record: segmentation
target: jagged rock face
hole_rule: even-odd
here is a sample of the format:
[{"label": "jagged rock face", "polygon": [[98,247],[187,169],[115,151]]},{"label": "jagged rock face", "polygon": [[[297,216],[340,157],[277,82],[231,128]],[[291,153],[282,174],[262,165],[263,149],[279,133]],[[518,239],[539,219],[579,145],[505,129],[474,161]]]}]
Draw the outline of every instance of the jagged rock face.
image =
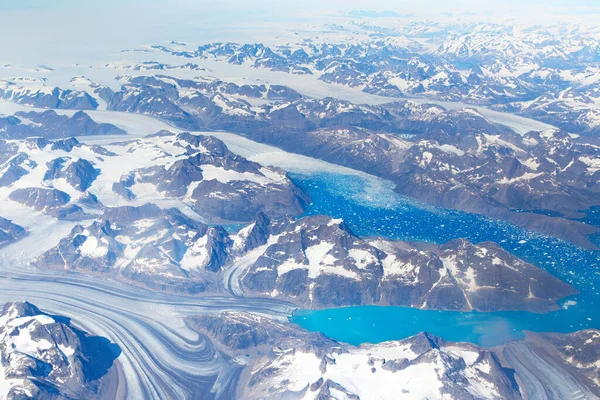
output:
[{"label": "jagged rock face", "polygon": [[20,148],[19,143],[0,139],[0,171],[0,187],[4,187],[9,186],[30,172],[30,171],[38,165],[25,153]]},{"label": "jagged rock face", "polygon": [[89,397],[94,398],[99,395],[100,379],[108,372],[119,353],[119,349],[104,339],[90,336],[83,332],[72,327],[67,322],[42,312],[31,303],[5,303],[0,316],[0,398],[9,400],[30,398],[51,399],[76,398]]},{"label": "jagged rock face", "polygon": [[191,194],[191,199],[195,201],[194,208],[201,215],[214,215],[218,220],[242,222],[248,221],[250,217],[258,213],[263,212],[274,217],[279,217],[287,215],[299,215],[309,203],[309,198],[299,188],[294,186],[280,170],[275,177],[271,176],[266,179],[276,179],[276,183],[265,186],[263,182],[249,182],[237,181],[224,183],[217,179],[209,180],[203,180],[194,190]]},{"label": "jagged rock face", "polygon": [[253,222],[240,230],[234,237],[233,252],[239,254],[243,254],[267,243],[270,236],[271,220],[263,213],[258,213]]},{"label": "jagged rock face", "polygon": [[[597,137],[600,132],[598,125],[598,121],[600,121],[600,114],[597,108],[589,105],[594,102],[593,98],[597,97],[597,88],[586,85],[581,85],[588,87],[576,88],[572,87],[560,93],[545,93],[532,101],[520,102],[513,102],[506,104],[497,104],[494,108],[504,111],[515,113],[537,120],[542,121],[569,132],[588,136]],[[591,97],[585,91],[590,91],[594,92]]]},{"label": "jagged rock face", "polygon": [[[255,139],[276,144],[290,139],[285,135],[310,132],[319,128],[334,129],[365,128],[376,131],[405,133],[410,132],[420,133],[432,131],[455,134],[459,131],[472,133],[482,131],[493,133],[511,132],[510,129],[490,123],[478,113],[458,111],[447,111],[439,106],[418,104],[405,101],[376,106],[355,104],[333,98],[317,99],[304,98],[287,88],[272,86],[268,89],[246,90],[228,82],[228,91],[222,88],[224,83],[219,81],[208,84],[205,80],[184,80],[159,75],[151,77],[128,77],[120,92],[115,93],[108,106],[116,111],[142,112],[168,119],[184,129],[205,128],[227,130],[251,135]],[[250,100],[260,98],[277,100],[277,104],[255,105],[238,97],[243,96]]]},{"label": "jagged rock face", "polygon": [[377,398],[382,399],[449,398],[472,399],[521,399],[519,387],[511,371],[502,366],[495,352],[470,345],[445,342],[441,339],[422,333],[404,340],[357,347],[334,342],[317,333],[309,333],[291,325],[274,322],[251,314],[228,312],[217,315],[204,315],[188,319],[190,326],[221,344],[234,356],[252,355],[243,379],[239,384],[240,397],[252,399],[266,398],[279,399],[298,397],[309,399],[344,398],[353,399]]},{"label": "jagged rock face", "polygon": [[27,231],[22,227],[18,225],[11,222],[11,221],[4,218],[0,217],[0,248],[5,246],[13,242],[18,240],[27,235]]},{"label": "jagged rock face", "polygon": [[[231,97],[224,92],[213,95],[198,83],[163,77],[137,77],[129,79],[123,89],[123,98],[132,99],[131,93],[155,99],[161,94],[164,99],[152,105],[153,111],[147,111],[148,103],[144,102],[144,110],[177,123],[185,112],[187,122],[181,126],[193,125],[244,133],[259,141],[274,144],[287,150],[308,155],[384,177],[395,182],[400,193],[441,206],[494,215],[514,209],[572,212],[598,204],[598,142],[588,143],[583,139],[564,138],[562,145],[544,140],[533,142],[532,138],[524,139],[507,128],[490,122],[474,109],[447,110],[439,106],[405,101],[374,106],[360,105],[330,98],[316,100],[304,98],[273,105],[254,106]],[[404,141],[389,132],[418,134],[423,140]],[[572,164],[562,164],[558,158],[565,153],[573,160]],[[184,112],[182,101],[191,95],[196,103],[187,100]]]},{"label": "jagged rock face", "polygon": [[83,203],[91,195],[100,194],[101,198],[95,200],[101,203],[106,200],[115,203],[113,193],[133,204],[143,204],[145,200],[176,199],[186,203],[206,220],[213,222],[247,222],[260,211],[275,217],[301,214],[310,200],[287,176],[283,170],[264,167],[232,153],[220,140],[210,136],[161,132],[146,138],[110,144],[105,147],[81,144],[73,138],[51,142],[43,138],[22,140],[0,141],[0,195],[4,189],[10,199],[63,219],[85,219],[90,208]]},{"label": "jagged rock face", "polygon": [[107,208],[102,222],[95,222],[86,227],[79,225],[54,248],[43,254],[35,263],[41,268],[63,268],[110,274],[143,286],[159,290],[195,293],[204,291],[212,287],[209,273],[218,271],[228,260],[231,241],[223,228],[209,226],[191,219],[175,209],[163,210],[154,205],[149,204],[139,207],[125,207]]},{"label": "jagged rock face", "polygon": [[429,249],[421,249],[399,242],[371,241],[373,245],[385,251],[387,255],[382,262],[385,274],[381,284],[381,297],[394,305],[416,306],[421,308],[472,309],[481,311],[512,310],[524,309],[535,312],[542,312],[558,309],[557,300],[578,293],[575,289],[544,271],[515,257],[492,242],[486,242],[475,245],[464,239],[460,239]]},{"label": "jagged rock face", "polygon": [[438,254],[444,266],[460,284],[467,302],[474,308],[484,311],[491,311],[499,309],[515,309],[521,307],[533,311],[542,311],[550,309],[557,309],[556,300],[577,293],[570,285],[562,282],[543,270],[536,268],[502,249],[498,244],[491,242],[486,242],[475,245],[465,240],[455,240],[442,246]]},{"label": "jagged rock face", "polygon": [[101,123],[97,123],[90,118],[85,112],[77,112],[73,116],[59,115],[55,112],[51,110],[43,112],[18,112],[13,116],[4,118],[0,118],[0,137],[7,139],[21,139],[31,137],[41,137],[49,139],[64,138],[75,136],[102,135],[116,135],[125,134],[124,131],[111,124]]},{"label": "jagged rock face", "polygon": [[[548,134],[520,137],[507,128],[491,123],[474,109],[447,110],[439,106],[402,101],[377,106],[359,105],[330,98],[317,100],[293,96],[275,104],[253,105],[239,97],[268,99],[270,91],[285,92],[283,88],[248,88],[209,79],[184,80],[160,76],[125,78],[122,90],[114,95],[109,103],[115,110],[150,113],[172,121],[182,127],[225,129],[250,135],[253,139],[274,144],[288,150],[316,157],[378,175],[393,181],[400,193],[437,205],[509,220],[566,239],[568,229],[581,229],[577,244],[591,245],[584,239],[589,230],[558,221],[548,224],[540,214],[514,214],[511,210],[537,211],[542,210],[569,214],[598,204],[598,140],[553,134],[556,138],[549,140]],[[220,219],[237,221],[240,217],[262,211],[255,203],[269,201],[293,203],[299,198],[298,193],[280,192],[285,199],[275,199],[239,183],[223,186],[221,181],[209,182],[198,185],[196,207],[200,212],[217,214]],[[166,173],[157,168],[143,169],[140,173],[147,175],[156,173],[155,182],[167,174],[178,192],[183,190],[179,183],[197,177],[199,160],[180,160]],[[4,179],[8,185],[28,171],[27,160],[14,160]],[[122,180],[113,183],[113,191],[132,201],[136,196],[126,184],[136,180],[126,173]],[[412,132],[422,136],[422,140],[405,141],[387,132]],[[225,197],[240,203],[235,207],[230,206],[234,201],[226,202]],[[207,196],[210,190],[218,195]],[[302,200],[295,205],[302,207]]]},{"label": "jagged rock face", "polygon": [[86,219],[87,215],[78,203],[80,198],[87,199],[90,195],[87,191],[96,181],[100,173],[99,164],[116,155],[99,146],[81,144],[74,138],[51,141],[44,138],[31,138],[23,140],[0,140],[0,192],[9,199],[61,219]]},{"label": "jagged rock face", "polygon": [[51,181],[57,179],[63,179],[75,189],[84,193],[89,188],[100,173],[99,169],[94,168],[93,164],[87,160],[79,158],[75,161],[68,158],[57,158],[47,163],[48,170],[44,176],[44,181]]},{"label": "jagged rock face", "polygon": [[82,91],[67,90],[63,90],[59,88],[51,88],[46,85],[44,81],[32,78],[18,78],[6,81],[0,81],[0,97],[6,100],[25,105],[38,108],[66,109],[93,110],[98,107],[98,103],[96,99],[86,92]]},{"label": "jagged rock face", "polygon": [[[126,77],[121,91],[112,94],[108,102],[108,108],[119,111],[138,112],[159,115],[172,121],[184,129],[192,129],[202,127],[214,120],[213,123],[228,124],[232,116],[247,117],[254,114],[251,110],[252,106],[249,102],[240,98],[267,100],[290,101],[296,100],[301,97],[295,90],[279,85],[238,85],[234,83],[211,79],[199,78],[192,80],[173,79],[160,74],[153,77]],[[135,91],[131,91],[132,88],[139,88]]]},{"label": "jagged rock face", "polygon": [[51,189],[39,188],[28,188],[18,189],[12,192],[9,196],[10,200],[17,202],[38,211],[47,211],[61,207],[67,204],[70,200],[70,196],[66,193],[56,189]]},{"label": "jagged rock face", "polygon": [[371,303],[377,300],[377,284],[383,275],[383,270],[379,261],[382,257],[379,251],[357,237],[340,220],[333,220],[327,217],[308,217],[297,222],[285,221],[272,227],[271,236],[262,253],[243,277],[243,284],[248,290],[279,296],[295,298],[298,303],[319,307]]},{"label": "jagged rock face", "polygon": [[253,216],[260,212],[277,217],[300,214],[308,203],[309,199],[287,176],[283,170],[264,167],[232,153],[221,141],[212,137],[196,135],[185,133],[178,135],[163,134],[121,144],[119,150],[130,157],[135,157],[136,153],[148,157],[148,153],[154,154],[147,167],[132,170],[121,176],[120,180],[113,185],[113,191],[128,199],[138,198],[136,192],[138,187],[144,188],[151,185],[161,197],[180,199],[191,204],[198,213],[209,220],[222,221],[248,222]]},{"label": "jagged rock face", "polygon": [[262,217],[239,233],[234,239],[233,250],[252,249],[254,256],[241,278],[242,287],[248,291],[290,300],[304,307],[315,308],[368,304],[400,305],[422,308],[489,311],[496,310],[526,310],[541,312],[557,309],[556,300],[577,293],[573,288],[539,269],[513,256],[493,243],[473,244],[465,240],[457,240],[442,246],[421,246],[404,242],[375,239],[365,240],[354,235],[342,221],[324,217],[308,217],[295,221],[276,221],[270,224]]},{"label": "jagged rock face", "polygon": [[97,196],[91,193],[87,192],[81,196],[78,200],[78,201],[82,206],[87,208],[90,209],[100,209],[103,207],[102,203],[98,200]]},{"label": "jagged rock face", "polygon": [[[576,29],[570,24],[558,25],[549,30],[540,26],[528,26],[526,34],[515,35],[516,28],[510,23],[490,25],[486,23],[439,23],[435,28],[424,22],[418,22],[392,28],[353,21],[355,25],[368,39],[346,43],[337,36],[320,35],[294,43],[288,43],[269,47],[263,44],[221,43],[204,44],[195,49],[183,50],[166,46],[154,47],[175,56],[213,59],[234,64],[247,63],[255,67],[278,71],[316,75],[320,80],[359,88],[368,93],[394,97],[410,94],[437,99],[495,106],[500,109],[516,112],[547,122],[571,132],[597,135],[600,114],[593,104],[599,93],[597,80],[593,79],[598,69],[597,40],[589,28]],[[420,41],[424,34],[430,38],[430,43],[439,46],[434,52]],[[401,45],[394,40],[398,37],[406,38]],[[347,29],[337,27],[342,35]],[[555,40],[559,36],[565,40]]]},{"label": "jagged rock face", "polygon": [[461,131],[461,135],[456,136],[437,131],[426,133],[423,139],[404,140],[396,136],[355,129],[321,129],[303,134],[302,140],[291,134],[280,142],[284,148],[384,177],[394,182],[398,192],[434,205],[493,215],[500,215],[500,210],[508,211],[513,209],[533,211],[548,210],[560,213],[567,213],[588,208],[598,204],[599,194],[597,162],[600,146],[597,140],[587,138],[573,139],[560,132],[531,133],[522,138],[515,134],[494,135]]},{"label": "jagged rock face", "polygon": [[296,221],[285,219],[272,220],[260,213],[255,221],[231,236],[220,226],[209,226],[191,219],[175,209],[163,210],[151,203],[139,207],[125,206],[105,209],[103,219],[86,226],[79,225],[54,248],[43,254],[35,263],[39,267],[65,268],[108,274],[152,289],[193,293],[216,290],[220,272],[242,267],[239,281],[244,292],[284,299],[306,308],[318,308],[370,304],[394,305],[436,309],[493,311],[502,310],[523,310],[543,312],[558,309],[556,301],[577,292],[569,285],[511,255],[493,243],[473,244],[465,240],[457,240],[441,246],[421,246],[404,242],[375,239],[365,240],[353,234],[342,221],[323,216],[306,217]]},{"label": "jagged rock face", "polygon": [[286,398],[293,393],[300,393],[305,398],[317,399],[335,396],[341,393],[350,398],[382,398],[391,399],[440,398],[444,397],[466,399],[519,399],[520,395],[517,383],[507,370],[503,368],[494,353],[473,347],[457,345],[446,345],[440,340],[423,333],[402,341],[382,343],[377,345],[364,345],[357,349],[342,350],[333,348],[323,355],[301,349],[277,350],[254,365],[246,393],[248,398]]},{"label": "jagged rock face", "polygon": [[427,142],[419,143],[405,153],[392,178],[401,193],[445,206],[461,208],[461,204],[480,204],[474,208],[484,209],[500,205],[509,208],[529,210],[550,210],[558,212],[567,212],[589,208],[598,202],[598,186],[592,161],[598,157],[598,147],[586,141],[573,139],[558,131],[549,131],[542,134],[531,133],[522,138],[518,136],[496,136],[485,134],[447,139],[443,142]]}]

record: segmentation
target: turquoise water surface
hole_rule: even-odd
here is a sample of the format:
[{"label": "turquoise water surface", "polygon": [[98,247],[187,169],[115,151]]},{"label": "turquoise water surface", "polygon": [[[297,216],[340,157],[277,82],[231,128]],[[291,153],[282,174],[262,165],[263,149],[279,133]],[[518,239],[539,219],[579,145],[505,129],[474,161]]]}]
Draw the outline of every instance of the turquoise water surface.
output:
[{"label": "turquoise water surface", "polygon": [[[325,214],[344,219],[353,232],[363,236],[376,235],[394,239],[440,243],[463,237],[475,242],[490,241],[498,242],[504,249],[570,283],[580,291],[580,295],[563,300],[561,311],[545,314],[522,312],[497,312],[493,313],[422,310],[403,307],[380,307],[374,306],[352,307],[314,311],[299,310],[291,317],[292,321],[311,331],[320,331],[335,339],[355,344],[403,339],[424,330],[452,341],[466,341],[482,345],[497,345],[514,338],[522,338],[524,330],[538,331],[569,332],[586,328],[600,328],[600,252],[583,249],[552,237],[526,231],[514,225],[473,214],[432,207],[396,194],[386,181],[365,177],[323,173],[315,175],[291,174],[293,180],[312,196],[313,202],[306,215]],[[598,225],[598,208],[588,216],[587,223]]]}]

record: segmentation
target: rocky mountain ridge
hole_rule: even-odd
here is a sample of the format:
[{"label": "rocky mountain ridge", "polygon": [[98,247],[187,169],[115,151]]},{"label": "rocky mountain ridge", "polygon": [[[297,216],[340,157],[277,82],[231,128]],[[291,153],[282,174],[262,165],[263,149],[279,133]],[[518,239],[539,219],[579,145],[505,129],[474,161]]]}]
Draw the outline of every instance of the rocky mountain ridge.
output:
[{"label": "rocky mountain ridge", "polygon": [[0,314],[0,398],[11,400],[30,398],[57,399],[72,398],[100,398],[102,379],[113,366],[114,361],[121,351],[106,339],[92,336],[71,326],[65,319],[46,314],[30,303],[5,303]]},{"label": "rocky mountain ridge", "polygon": [[[597,331],[584,331],[570,335],[554,334],[549,340],[532,337],[500,347],[489,349],[469,344],[448,342],[427,333],[421,333],[403,340],[363,345],[356,347],[336,342],[317,333],[309,333],[290,324],[275,322],[259,316],[245,313],[226,312],[221,314],[192,317],[187,320],[188,324],[200,333],[208,335],[238,362],[246,366],[238,387],[238,396],[252,399],[264,398],[283,399],[291,396],[311,399],[334,398],[357,399],[440,398],[444,397],[466,399],[522,399],[535,392],[531,382],[535,382],[545,363],[552,363],[567,381],[576,387],[564,388],[566,393],[575,388],[573,395],[598,396],[598,388],[591,380],[571,370],[568,365],[555,363],[554,358],[571,345],[575,345],[579,336],[587,338],[587,347],[598,347]],[[533,358],[538,357],[539,371],[526,369],[515,359],[507,356],[520,349],[523,354],[531,353]],[[593,354],[588,360],[598,360]],[[597,378],[596,368],[591,377]]]}]

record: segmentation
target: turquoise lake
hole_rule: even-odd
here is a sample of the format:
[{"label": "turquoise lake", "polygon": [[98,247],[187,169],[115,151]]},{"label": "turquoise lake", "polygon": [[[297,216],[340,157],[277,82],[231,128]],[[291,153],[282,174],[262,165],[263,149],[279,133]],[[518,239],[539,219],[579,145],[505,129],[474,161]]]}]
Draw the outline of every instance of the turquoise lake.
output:
[{"label": "turquoise lake", "polygon": [[[315,175],[291,174],[292,179],[312,197],[313,201],[305,215],[325,214],[343,219],[356,234],[363,236],[381,236],[392,239],[440,243],[463,237],[473,242],[492,241],[499,243],[506,250],[571,284],[580,291],[580,295],[562,300],[562,310],[546,314],[522,312],[458,312],[414,309],[403,307],[362,306],[314,311],[298,310],[290,319],[308,330],[322,332],[332,338],[353,344],[402,339],[422,331],[426,331],[452,341],[465,341],[487,346],[497,345],[524,336],[523,330],[543,332],[568,332],[588,328],[600,328],[600,252],[583,249],[552,237],[526,231],[514,225],[473,214],[432,207],[396,194],[386,181],[349,175],[322,173]],[[600,222],[600,209],[593,209],[585,222],[598,226]],[[592,241],[600,244],[599,237],[592,237]]]}]

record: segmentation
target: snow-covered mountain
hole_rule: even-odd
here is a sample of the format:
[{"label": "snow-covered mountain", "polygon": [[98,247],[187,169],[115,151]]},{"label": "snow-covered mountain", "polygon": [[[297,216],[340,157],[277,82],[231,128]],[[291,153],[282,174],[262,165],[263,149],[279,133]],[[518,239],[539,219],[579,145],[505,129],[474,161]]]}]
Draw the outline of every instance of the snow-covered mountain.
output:
[{"label": "snow-covered mountain", "polygon": [[401,102],[378,106],[353,104],[347,101],[332,98],[314,99],[300,96],[297,92],[284,86],[268,85],[243,85],[212,79],[199,78],[186,80],[160,75],[121,78],[121,90],[106,98],[110,110],[144,113],[167,119],[183,129],[201,128],[218,129],[251,134],[255,136],[281,133],[287,130],[302,132],[311,131],[318,128],[337,128],[360,127],[381,131],[404,133],[409,132],[420,133],[424,131],[437,129],[450,130],[459,126],[468,130],[484,130],[490,133],[506,132],[510,129],[496,125],[473,113],[449,112],[442,107],[430,105],[420,105],[410,102]]},{"label": "snow-covered mountain", "polygon": [[265,167],[234,154],[219,140],[209,136],[161,132],[150,137],[114,143],[104,147],[82,144],[73,138],[55,141],[38,138],[0,141],[0,167],[0,197],[61,218],[78,219],[90,218],[86,214],[97,213],[90,209],[108,205],[142,204],[148,201],[178,201],[192,208],[206,220],[229,221],[248,221],[260,211],[275,216],[296,215],[302,212],[309,199],[281,170]]},{"label": "snow-covered mountain", "polygon": [[296,221],[272,221],[261,217],[234,236],[234,248],[251,250],[244,259],[245,268],[240,275],[241,286],[248,294],[255,293],[289,300],[306,308],[323,308],[337,306],[372,304],[407,306],[422,308],[489,311],[494,310],[528,310],[540,312],[558,308],[555,300],[576,293],[574,289],[545,272],[513,256],[494,243],[473,244],[465,240],[457,240],[441,246],[412,244],[400,241],[389,241],[378,238],[364,239],[357,236],[341,221],[322,216],[304,218]]},{"label": "snow-covered mountain", "polygon": [[18,225],[11,222],[11,221],[4,218],[0,217],[0,248],[20,239],[27,234],[26,230],[22,227]]},{"label": "snow-covered mountain", "polygon": [[214,137],[184,133],[176,135],[170,132],[160,132],[149,137],[107,146],[109,150],[114,151],[127,167],[112,186],[112,190],[126,200],[131,200],[147,198],[153,200],[157,198],[182,200],[207,220],[221,221],[247,222],[260,211],[272,216],[297,215],[303,211],[309,199],[287,176],[285,171],[270,167],[264,167],[231,152],[224,143]]},{"label": "snow-covered mountain", "polygon": [[106,340],[92,336],[72,326],[64,319],[44,313],[30,303],[5,303],[0,314],[0,398],[9,400],[30,399],[99,398],[102,379],[111,367],[119,351],[117,347]]},{"label": "snow-covered mountain", "polygon": [[[439,206],[483,214],[502,219],[590,247],[585,237],[594,230],[570,221],[551,219],[536,212],[541,210],[566,215],[598,205],[598,138],[593,136],[579,136],[552,129],[520,135],[508,128],[491,122],[474,108],[446,109],[438,105],[401,101],[378,105],[362,105],[332,98],[316,99],[301,96],[289,88],[271,85],[241,85],[212,78],[182,79],[159,75],[121,77],[121,90],[115,93],[107,88],[102,97],[110,110],[143,113],[166,119],[183,128],[221,129],[244,134],[257,141],[269,143],[290,151],[318,158],[386,178],[395,183],[400,193]],[[114,185],[114,190],[127,200],[136,197],[130,186],[171,179],[151,169],[143,168],[123,175]],[[246,212],[247,206],[242,211],[226,210],[215,211],[222,219],[237,220],[243,215],[253,215],[260,210],[256,209]],[[196,207],[213,207],[214,197],[196,202]],[[199,160],[189,158],[188,163],[197,164]],[[510,210],[530,211],[515,213]],[[168,174],[178,174],[176,169]]]},{"label": "snow-covered mountain", "polygon": [[[295,30],[278,23],[276,35],[252,35],[239,25],[229,33],[241,42],[184,43],[177,41],[90,57],[57,60],[53,67],[0,64],[0,293],[5,299],[30,297],[56,309],[62,305],[74,320],[45,313],[28,303],[7,303],[0,315],[0,399],[132,397],[136,398],[283,399],[470,399],[600,398],[600,332],[591,329],[567,334],[525,332],[526,337],[492,348],[448,342],[424,332],[404,340],[352,346],[300,328],[285,320],[295,307],[310,309],[364,305],[389,305],[434,310],[470,319],[470,312],[516,311],[548,314],[530,318],[537,330],[548,320],[559,331],[596,325],[593,302],[598,225],[596,207],[600,206],[600,30],[596,24],[575,24],[576,15],[557,23],[530,25],[515,20],[493,21],[467,14],[421,21],[394,12],[359,10],[317,17]],[[457,240],[427,243],[358,236],[340,219],[313,215],[309,197],[286,171],[268,165],[297,165],[309,160],[309,171],[352,173],[352,181],[388,185],[418,208],[439,212],[432,220],[445,220],[444,209],[429,210],[428,205],[477,213],[556,237],[550,239],[494,220],[480,223],[498,230],[473,232],[472,238],[493,237],[500,243]],[[104,332],[123,347],[122,364],[111,370],[119,351],[105,339],[90,336],[76,328],[78,310],[86,327]],[[492,315],[521,334],[524,313]],[[523,259],[533,260],[567,280],[563,281]],[[451,212],[468,223],[484,219]],[[440,234],[448,234],[449,226],[440,224]]]},{"label": "snow-covered mountain", "polygon": [[[154,289],[194,293],[218,290],[220,274],[242,260],[248,266],[240,281],[243,291],[282,298],[311,308],[360,304],[388,304],[440,309],[477,310],[509,309],[543,311],[557,308],[555,301],[575,292],[572,288],[490,244],[474,245],[463,240],[435,248],[359,239],[341,223],[324,219],[305,219],[295,222],[284,217],[300,215],[310,200],[281,170],[259,165],[231,152],[222,141],[210,136],[162,131],[145,137],[114,142],[100,146],[83,144],[73,138],[53,141],[42,138],[2,141],[1,198],[60,219],[85,220],[56,246],[36,262],[38,266],[102,273]],[[213,79],[184,80],[162,76],[124,78],[121,90],[105,98],[109,109],[152,114],[176,123],[186,120],[215,128],[227,127],[284,148],[384,177],[395,183],[399,192],[434,204],[508,218],[578,241],[569,228],[578,229],[583,244],[593,228],[573,221],[559,220],[540,214],[513,212],[547,210],[568,214],[597,204],[598,185],[594,163],[600,147],[594,137],[576,137],[557,130],[518,135],[508,128],[490,122],[474,109],[447,110],[440,106],[403,101],[379,105],[357,105],[343,100],[305,98],[283,87],[236,85]],[[204,222],[249,222],[258,214],[262,216],[233,239],[220,227],[208,227]],[[148,217],[137,217],[139,207],[148,202],[157,204]],[[403,138],[394,132],[415,131],[418,136]],[[276,103],[250,104],[251,97]],[[512,292],[506,290],[501,281],[508,278]],[[178,207],[187,213],[159,210]],[[126,210],[116,219],[114,210]],[[37,119],[47,113],[31,115]]]},{"label": "snow-covered mountain", "polygon": [[102,220],[94,222],[87,226],[77,225],[67,237],[63,238],[57,246],[42,255],[35,263],[40,268],[54,268],[85,271],[89,273],[107,274],[157,290],[164,290],[192,294],[216,289],[214,273],[220,270],[228,260],[231,241],[226,231],[221,226],[210,226],[185,216],[182,212],[176,209],[162,210],[153,203],[138,207],[124,206],[105,209]]},{"label": "snow-covered mountain", "polygon": [[293,398],[314,399],[429,399],[433,398],[472,399],[522,399],[540,392],[531,384],[546,372],[563,380],[544,387],[551,394],[569,394],[576,398],[596,398],[598,391],[597,349],[600,343],[598,331],[584,331],[573,334],[528,335],[525,340],[494,348],[483,348],[469,344],[448,342],[427,333],[421,333],[404,340],[362,345],[357,347],[333,341],[318,333],[310,333],[288,323],[281,323],[247,313],[226,312],[216,315],[204,315],[188,318],[189,325],[222,345],[230,355],[246,369],[238,388],[239,398],[260,399],[264,398],[281,399]]},{"label": "snow-covered mountain", "polygon": [[246,390],[250,399],[258,399],[267,397],[280,399],[298,392],[308,399],[332,398],[361,399],[421,399],[446,397],[460,399],[519,399],[518,386],[509,371],[505,370],[494,353],[462,344],[445,343],[441,340],[424,333],[401,341],[362,346],[356,349],[346,350],[337,347],[326,349],[308,350],[297,347],[285,347],[258,361],[251,370],[251,384]]},{"label": "snow-covered mountain", "polygon": [[[568,215],[598,205],[598,137],[580,136],[557,130],[518,135],[509,128],[491,122],[474,108],[446,109],[438,105],[401,101],[378,105],[362,105],[332,98],[316,99],[305,97],[286,87],[273,85],[241,85],[212,78],[186,79],[157,75],[120,77],[120,91],[97,86],[97,91],[110,110],[149,114],[169,121],[182,128],[229,130],[246,135],[255,140],[279,146],[286,150],[322,159],[389,179],[396,184],[398,192],[434,205],[463,210],[502,219],[590,247],[586,236],[595,230],[570,221],[550,219],[537,211]],[[144,184],[171,179],[151,169],[142,168],[122,175],[113,188],[122,197],[131,200],[138,196],[130,188],[138,182]],[[254,215],[261,210],[242,207],[241,211],[212,209],[224,207],[214,198],[192,199],[193,193],[187,193],[197,207],[208,207],[222,219],[237,220],[244,215]],[[11,175],[21,174],[26,165],[11,168]],[[236,187],[229,195],[237,195],[241,189]],[[190,158],[187,162],[194,164],[200,161]],[[167,174],[178,174],[176,169]],[[510,210],[530,211],[515,213]],[[259,198],[259,193],[249,196]]]},{"label": "snow-covered mountain", "polygon": [[104,209],[104,214],[92,223],[78,225],[56,246],[42,254],[33,264],[37,267],[82,271],[93,274],[103,274],[155,290],[192,294],[221,291],[224,280],[234,293],[237,286],[246,295],[266,296],[286,300],[305,308],[319,308],[371,304],[394,305],[434,309],[493,311],[504,310],[522,310],[545,312],[559,308],[555,301],[578,292],[569,285],[506,252],[494,243],[473,244],[465,240],[457,240],[441,246],[412,244],[407,242],[357,237],[342,221],[323,216],[305,217],[296,221],[289,219],[271,219],[260,213],[256,220],[232,235],[219,226],[209,226],[187,216],[177,209],[163,210],[151,203],[138,207],[124,206]]},{"label": "snow-covered mountain", "polygon": [[600,33],[595,25],[565,23],[530,25],[506,21],[487,22],[467,20],[429,21],[391,19],[366,21],[352,20],[345,26],[333,25],[319,35],[304,37],[291,42],[275,44],[218,42],[184,47],[175,45],[153,46],[157,50],[188,59],[207,60],[295,74],[310,74],[325,82],[355,87],[368,93],[396,97],[407,95],[425,96],[431,99],[458,101],[483,105],[495,105],[554,124],[573,133],[597,133],[599,123],[597,102],[600,92],[598,73],[600,66]]},{"label": "snow-covered mountain", "polygon": [[[281,170],[264,167],[232,153],[221,141],[210,136],[162,131],[148,136],[99,146],[83,144],[73,138],[54,141],[42,138],[2,141],[3,163],[0,194],[6,199],[60,219],[85,220],[57,245],[37,260],[39,266],[106,274],[153,289],[194,293],[219,290],[220,275],[242,264],[246,266],[239,282],[244,291],[281,298],[310,308],[363,304],[391,304],[425,308],[471,310],[510,309],[544,311],[557,308],[555,301],[575,292],[572,288],[493,245],[458,241],[435,247],[420,247],[406,243],[359,239],[341,222],[322,217],[292,220],[281,217],[300,214],[310,200]],[[238,85],[214,79],[183,80],[164,76],[124,77],[121,92],[101,91],[109,109],[152,114],[173,121],[229,128],[283,148],[382,176],[395,182],[399,192],[439,205],[484,213],[512,209],[570,212],[597,204],[595,160],[599,147],[593,138],[574,137],[558,130],[518,135],[508,128],[491,123],[474,109],[447,110],[440,106],[403,101],[379,105],[358,105],[332,98],[310,99],[284,87],[265,85]],[[210,227],[201,221],[249,222],[258,214],[258,219],[231,238],[221,227]],[[41,129],[68,118],[50,112],[25,114]],[[403,139],[393,131],[418,131],[418,136]],[[91,126],[100,126],[80,112],[76,114]],[[192,212],[192,217],[170,207],[175,206]],[[270,102],[251,105],[249,98]]]},{"label": "snow-covered mountain", "polygon": [[51,139],[67,138],[75,136],[102,135],[121,135],[126,133],[112,124],[101,123],[97,123],[84,112],[80,111],[71,116],[59,115],[52,110],[41,112],[17,112],[14,116],[0,117],[0,138],[5,139],[22,139],[36,137]]},{"label": "snow-covered mountain", "polygon": [[19,77],[6,80],[0,80],[0,98],[24,105],[41,108],[66,109],[91,110],[98,108],[98,103],[95,98],[85,91],[81,90],[62,89],[55,87],[50,87],[44,79],[25,77]]}]

